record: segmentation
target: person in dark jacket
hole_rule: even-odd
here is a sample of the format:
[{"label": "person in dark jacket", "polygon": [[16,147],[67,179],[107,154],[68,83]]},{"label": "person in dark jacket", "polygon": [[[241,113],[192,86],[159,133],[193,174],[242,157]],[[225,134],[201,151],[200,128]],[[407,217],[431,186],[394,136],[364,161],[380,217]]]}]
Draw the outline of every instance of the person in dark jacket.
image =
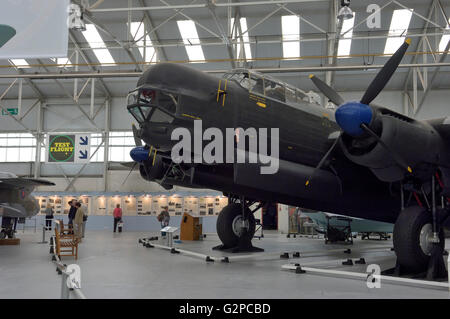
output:
[{"label": "person in dark jacket", "polygon": [[68,215],[69,220],[68,225],[69,223],[69,228],[73,229],[73,219],[75,218],[77,209],[76,204],[76,200],[71,200],[73,201],[69,201],[70,209]]}]

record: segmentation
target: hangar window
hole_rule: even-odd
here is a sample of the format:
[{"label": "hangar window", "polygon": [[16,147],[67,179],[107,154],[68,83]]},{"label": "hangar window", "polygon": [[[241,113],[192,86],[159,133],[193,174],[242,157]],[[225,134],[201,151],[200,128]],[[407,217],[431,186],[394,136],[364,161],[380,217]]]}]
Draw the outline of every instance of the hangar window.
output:
[{"label": "hangar window", "polygon": [[[103,162],[104,160],[104,145],[103,147],[102,143],[103,138],[101,133],[92,133],[91,136],[91,141],[90,152],[91,156],[92,156],[90,161],[93,162]],[[102,145],[102,146],[100,146],[95,154],[94,153],[99,145]]]},{"label": "hangar window", "polygon": [[406,34],[408,30],[410,22],[412,17],[413,9],[399,9],[394,11],[389,30],[389,38],[387,39],[384,54],[393,54],[403,43],[406,37]]},{"label": "hangar window", "polygon": [[56,63],[58,68],[61,68],[72,67],[72,63],[69,58],[51,58],[50,60]]},{"label": "hangar window", "polygon": [[243,58],[245,52],[245,60],[250,59],[252,59],[251,49],[249,36],[247,24],[247,19],[243,17],[239,19],[240,26],[242,34],[242,40],[244,45],[244,49],[245,50],[241,51],[242,44],[241,46],[241,37],[239,34],[238,25],[235,25],[235,19],[233,18],[231,19],[232,35],[232,40],[238,42],[235,44],[236,50],[236,57],[239,59]]},{"label": "hangar window", "polygon": [[444,34],[441,39],[439,46],[439,51],[443,53],[447,45],[450,40],[450,18],[448,23],[446,29],[447,34]]},{"label": "hangar window", "polygon": [[9,61],[12,65],[17,67],[18,68],[29,68],[30,66],[28,62],[24,59],[10,59]]},{"label": "hangar window", "polygon": [[189,61],[198,62],[204,62],[205,59],[200,41],[198,34],[197,29],[194,22],[190,20],[182,20],[177,22],[179,31],[183,40],[188,57]]},{"label": "hangar window", "polygon": [[129,25],[130,34],[131,34],[138,47],[140,53],[145,62],[149,63],[152,62],[156,62],[157,60],[156,52],[153,46],[152,47],[152,42],[148,34],[145,36],[145,26],[143,22],[131,22]]},{"label": "hangar window", "polygon": [[281,17],[282,30],[283,52],[283,58],[296,58],[300,57],[300,20],[298,16],[294,15],[290,15]]},{"label": "hangar window", "polygon": [[338,46],[338,54],[339,58],[346,58],[350,55],[353,32],[353,29],[355,21],[355,13],[353,17],[354,18],[348,19],[343,21],[342,28],[340,33],[342,37],[339,41]]},{"label": "hangar window", "polygon": [[35,162],[36,146],[36,138],[32,134],[28,133],[4,133],[0,135],[0,162]]},{"label": "hangar window", "polygon": [[120,132],[109,132],[109,156],[108,160],[115,162],[129,162],[133,161],[129,155],[129,151],[136,146],[135,145],[132,131],[124,131]]},{"label": "hangar window", "polygon": [[102,39],[96,27],[92,24],[86,24],[86,31],[82,31],[82,33],[92,50],[99,62],[103,64],[115,65],[115,61],[112,56],[110,52],[106,47],[106,45]]}]

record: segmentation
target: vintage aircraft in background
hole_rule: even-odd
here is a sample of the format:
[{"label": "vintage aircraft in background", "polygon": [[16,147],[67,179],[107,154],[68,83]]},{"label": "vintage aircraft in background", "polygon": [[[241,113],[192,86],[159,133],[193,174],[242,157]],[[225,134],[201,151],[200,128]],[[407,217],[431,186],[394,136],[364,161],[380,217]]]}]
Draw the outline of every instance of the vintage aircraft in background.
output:
[{"label": "vintage aircraft in background", "polygon": [[0,172],[0,215],[2,218],[2,222],[0,234],[0,240],[7,237],[14,238],[15,230],[18,219],[23,218],[31,217],[37,214],[40,210],[39,204],[35,198],[30,195],[36,186],[43,185],[56,185],[53,183],[48,181],[36,179],[19,178],[14,174],[6,172]]},{"label": "vintage aircraft in background", "polygon": [[[431,268],[434,276],[441,270],[444,241],[442,226],[450,212],[448,200],[450,180],[450,118],[420,121],[372,103],[394,74],[410,43],[409,38],[388,61],[376,76],[359,102],[346,102],[337,92],[313,75],[309,76],[323,94],[339,107],[334,112],[305,100],[305,94],[293,87],[268,76],[245,70],[234,70],[219,78],[183,65],[163,63],[150,67],[140,78],[135,89],[127,97],[127,109],[139,123],[139,128],[133,127],[137,146],[130,153],[144,179],[157,182],[168,190],[175,185],[194,188],[208,188],[220,191],[229,197],[229,205],[224,208],[217,219],[217,233],[224,247],[249,246],[255,230],[255,222],[250,206],[258,202],[276,202],[309,209],[392,223],[396,223],[393,236],[398,268],[407,272],[421,272]],[[263,164],[236,163],[230,164],[185,163],[177,164],[171,160],[171,148],[177,141],[170,140],[173,129],[181,127],[193,130],[195,120],[202,120],[203,129],[215,127],[225,132],[225,128],[279,128],[279,171],[274,175],[260,175],[260,169]]]},{"label": "vintage aircraft in background", "polygon": [[323,212],[309,211],[305,211],[301,210],[300,216],[305,216],[312,220],[317,227],[314,228],[317,232],[325,235],[326,243],[340,242],[348,240],[352,241],[351,237],[356,234],[361,234],[362,239],[369,238],[376,236],[380,239],[389,239],[389,234],[393,232],[394,224],[358,218]]}]

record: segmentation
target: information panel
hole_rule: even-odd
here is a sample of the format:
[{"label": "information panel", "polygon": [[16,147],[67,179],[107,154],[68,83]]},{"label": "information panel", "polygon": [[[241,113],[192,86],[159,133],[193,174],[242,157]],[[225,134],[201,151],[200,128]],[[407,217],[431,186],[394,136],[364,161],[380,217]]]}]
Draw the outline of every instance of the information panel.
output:
[{"label": "information panel", "polygon": [[90,155],[90,134],[85,134],[62,133],[58,134],[49,134],[47,141],[47,152],[46,161],[49,163],[72,163],[76,164],[89,162]]}]

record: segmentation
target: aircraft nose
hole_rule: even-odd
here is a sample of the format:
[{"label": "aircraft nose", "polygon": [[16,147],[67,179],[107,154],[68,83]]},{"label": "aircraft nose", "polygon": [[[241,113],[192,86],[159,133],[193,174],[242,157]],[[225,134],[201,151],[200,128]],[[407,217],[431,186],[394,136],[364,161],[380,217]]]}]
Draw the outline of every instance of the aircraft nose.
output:
[{"label": "aircraft nose", "polygon": [[136,162],[142,162],[148,159],[149,155],[149,149],[141,146],[140,147],[136,147],[130,150],[130,157]]},{"label": "aircraft nose", "polygon": [[336,122],[337,122],[344,132],[352,136],[358,136],[362,135],[364,131],[361,127],[362,123],[363,124],[369,125],[371,121],[373,116],[373,112],[370,106],[359,102],[347,102],[338,108],[335,113]]}]

